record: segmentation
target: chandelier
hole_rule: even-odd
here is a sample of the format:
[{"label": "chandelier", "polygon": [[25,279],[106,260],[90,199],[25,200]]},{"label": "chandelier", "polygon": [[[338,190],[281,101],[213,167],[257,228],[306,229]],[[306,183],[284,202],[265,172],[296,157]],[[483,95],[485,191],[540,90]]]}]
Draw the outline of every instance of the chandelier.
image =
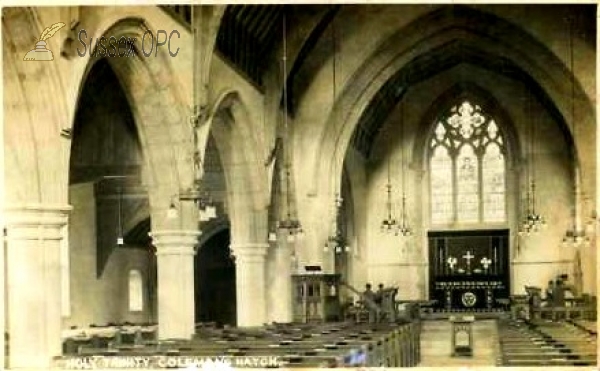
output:
[{"label": "chandelier", "polygon": [[562,246],[566,248],[569,247],[582,247],[580,246],[586,247],[590,245],[590,240],[585,231],[571,229],[566,231],[564,238],[563,236]]},{"label": "chandelier", "polygon": [[[574,175],[574,203],[572,219],[573,226],[565,232],[562,243],[563,247],[574,247],[589,246],[590,240],[585,231],[581,227],[579,208],[582,204],[581,195],[580,171],[578,165],[576,164]],[[573,136],[577,136],[577,123],[575,115],[575,87],[574,76],[571,80],[571,120],[573,128]],[[573,34],[573,26],[574,18],[569,18],[569,39],[570,65],[571,73],[574,75]]]},{"label": "chandelier", "polygon": [[[203,174],[203,165],[201,155],[198,146],[198,130],[207,120],[207,116],[208,112],[206,104],[197,104],[199,98],[205,98],[206,94],[201,94],[198,89],[205,89],[205,84],[199,80],[203,78],[203,74],[200,74],[198,70],[198,63],[196,50],[199,42],[197,33],[200,31],[195,28],[194,6],[192,6],[192,20],[194,49],[193,58],[193,106],[192,113],[189,119],[193,135],[193,168],[194,180],[191,186],[178,194],[179,201],[190,201],[194,202],[198,210],[198,221],[205,222],[216,217],[216,207],[202,178]],[[173,218],[177,217],[178,212],[174,200],[177,197],[172,197],[170,206],[166,217]]]},{"label": "chandelier", "polygon": [[[284,143],[284,154],[286,163],[285,168],[285,179],[286,189],[285,193],[286,201],[286,219],[277,222],[277,228],[285,233],[288,242],[292,242],[302,239],[304,234],[300,221],[292,216],[291,209],[291,199],[292,195],[291,188],[291,165],[289,161],[289,138],[288,115],[287,79],[287,57],[286,22],[286,14],[284,9],[282,20],[283,36],[282,34],[283,44],[282,67],[283,112],[284,130],[285,139]],[[275,233],[270,233],[268,239],[272,241],[276,239]]]},{"label": "chandelier", "polygon": [[[277,222],[277,228],[286,234],[286,238],[287,242],[293,242],[296,240],[300,240],[304,237],[304,232],[301,224],[299,220],[292,217],[291,211],[290,178],[290,167],[288,164],[286,167],[286,210],[287,208],[286,218]],[[274,234],[270,234],[269,239],[273,241],[273,238],[276,238]]]},{"label": "chandelier", "polygon": [[400,234],[400,235],[404,237],[408,237],[412,236],[413,232],[408,223],[408,219],[406,215],[406,197],[403,191],[402,202],[402,211],[401,220],[398,226],[398,229],[396,235]]},{"label": "chandelier", "polygon": [[394,233],[395,236],[409,237],[413,235],[413,231],[409,224],[407,213],[406,200],[406,185],[404,151],[405,142],[404,121],[404,104],[401,107],[401,135],[402,139],[401,150],[401,174],[402,196],[400,220],[398,222],[392,215],[392,190],[390,166],[390,161],[388,157],[387,170],[387,182],[386,186],[387,192],[387,200],[386,204],[387,212],[387,217],[381,223],[381,231],[385,233]]},{"label": "chandelier", "polygon": [[536,233],[542,229],[546,228],[547,225],[544,217],[537,213],[535,209],[535,181],[533,178],[530,182],[530,188],[528,189],[526,201],[527,205],[526,213],[521,225],[521,228],[519,232],[520,236],[528,236],[532,233]]},{"label": "chandelier", "polygon": [[336,193],[335,205],[334,233],[328,237],[324,247],[324,251],[327,252],[331,249],[333,251],[337,254],[350,251],[349,245],[340,228],[341,208],[343,202],[343,198]]},{"label": "chandelier", "polygon": [[386,201],[387,216],[381,223],[381,232],[388,233],[397,232],[398,227],[398,223],[392,216],[392,195],[391,197],[392,188],[390,176],[390,167],[389,160],[388,158],[387,173],[387,182],[386,186],[387,190],[387,203]]},{"label": "chandelier", "polygon": [[[349,251],[349,248],[345,238],[342,234],[339,227],[341,221],[340,218],[340,209],[344,199],[336,192],[334,203],[335,211],[334,213],[333,226],[334,233],[328,237],[324,247],[325,253],[331,249],[336,253],[340,253],[343,251]],[[335,105],[337,94],[336,90],[337,86],[336,75],[337,50],[336,29],[336,25],[335,21],[332,21],[331,28],[332,61],[332,99],[331,103],[332,107]]]},{"label": "chandelier", "polygon": [[408,223],[408,219],[406,209],[406,183],[405,170],[404,147],[406,143],[404,127],[405,126],[404,119],[404,104],[402,104],[401,109],[401,133],[402,137],[401,156],[402,195],[402,205],[401,218],[396,235],[400,234],[401,236],[406,237],[410,237],[413,233],[411,228]]},{"label": "chandelier", "polygon": [[531,113],[532,109],[530,99],[528,102],[529,107],[528,108],[530,120],[529,125],[529,151],[531,159],[527,169],[528,181],[528,187],[526,199],[526,211],[520,227],[519,234],[521,236],[528,236],[539,231],[547,227],[545,219],[542,215],[536,212],[536,194],[535,171],[535,125],[531,119],[533,115]]}]

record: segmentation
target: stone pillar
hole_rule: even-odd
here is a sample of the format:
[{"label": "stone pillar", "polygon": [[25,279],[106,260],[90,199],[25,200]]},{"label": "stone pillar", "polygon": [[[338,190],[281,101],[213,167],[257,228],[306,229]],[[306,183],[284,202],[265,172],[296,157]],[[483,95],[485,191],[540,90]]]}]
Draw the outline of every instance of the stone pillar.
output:
[{"label": "stone pillar", "polygon": [[158,293],[158,336],[160,340],[169,339],[191,339],[195,331],[194,263],[195,249],[200,231],[168,230],[151,232],[150,234],[153,240],[153,244],[156,248],[157,261]]},{"label": "stone pillar", "polygon": [[264,243],[248,243],[232,245],[231,249],[235,257],[236,273],[236,289],[237,327],[248,327],[261,326],[267,322],[266,309],[266,281],[265,277],[266,269],[266,256],[268,244]]},{"label": "stone pillar", "polygon": [[10,352],[8,366],[12,369],[47,369],[51,367],[52,357],[62,354],[61,333],[61,244],[67,223],[70,206],[33,204],[6,209],[6,249],[7,309],[9,341]]},{"label": "stone pillar", "polygon": [[278,240],[271,248],[273,262],[269,266],[270,271],[268,275],[271,281],[268,300],[270,305],[270,312],[269,320],[278,322],[285,323],[292,321],[292,284],[291,275],[292,261],[291,246],[285,239],[285,234],[280,233]]}]

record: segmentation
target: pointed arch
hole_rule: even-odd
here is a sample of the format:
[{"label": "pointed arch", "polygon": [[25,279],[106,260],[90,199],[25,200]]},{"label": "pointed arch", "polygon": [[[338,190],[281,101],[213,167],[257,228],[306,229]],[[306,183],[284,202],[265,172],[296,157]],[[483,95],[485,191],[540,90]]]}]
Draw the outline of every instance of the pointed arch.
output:
[{"label": "pointed arch", "polygon": [[[220,94],[213,106],[207,128],[203,129],[206,134],[209,129],[215,140],[224,167],[231,227],[232,244],[262,241],[267,234],[267,208],[270,201],[268,195],[269,186],[266,167],[256,150],[258,141],[252,129],[249,112],[242,99],[240,93],[234,90],[228,90]],[[239,238],[248,239],[247,241],[238,241]]]},{"label": "pointed arch", "polygon": [[[368,118],[370,105],[379,105],[387,99],[392,108],[411,86],[460,64],[474,65],[526,83],[540,102],[546,107],[562,130],[568,133],[573,125],[567,125],[567,107],[560,104],[563,94],[561,86],[569,86],[573,78],[572,72],[544,45],[513,24],[497,16],[466,6],[452,6],[439,8],[417,19],[386,39],[377,51],[358,68],[346,84],[327,119],[328,123],[318,136],[319,146],[310,159],[303,158],[303,162],[309,161],[315,170],[309,193],[314,194],[320,191],[338,188],[339,178],[331,180],[337,185],[332,186],[327,176],[342,163],[344,154],[360,127],[363,116]],[[580,85],[576,83],[575,90],[581,104],[582,121],[587,125],[594,122],[594,113],[592,104]],[[375,133],[387,115],[383,114],[367,132]],[[389,85],[398,88],[390,91],[383,88]],[[536,59],[523,57],[535,54]],[[578,140],[589,140],[581,135]],[[514,43],[515,38],[519,40],[518,44]],[[576,146],[576,151],[582,151]]]}]

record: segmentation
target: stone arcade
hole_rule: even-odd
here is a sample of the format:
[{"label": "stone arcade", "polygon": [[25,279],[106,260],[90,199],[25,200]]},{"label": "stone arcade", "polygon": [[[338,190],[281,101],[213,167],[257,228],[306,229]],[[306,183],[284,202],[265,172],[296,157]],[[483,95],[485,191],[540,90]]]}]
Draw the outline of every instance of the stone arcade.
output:
[{"label": "stone arcade", "polygon": [[[450,316],[475,315],[472,365],[592,364],[595,360],[597,188],[596,61],[596,5],[343,5],[223,5],[11,7],[2,8],[4,181],[2,270],[4,306],[0,306],[5,366],[10,369],[44,369],[65,354],[137,356],[236,357],[302,356],[318,365],[366,360],[371,365],[424,366],[450,363]],[[100,53],[77,54],[79,31],[96,38],[136,40],[133,55],[108,57]],[[47,28],[60,22],[65,24],[44,41],[54,60],[24,60]],[[155,35],[179,35],[145,56],[139,43],[149,30]],[[365,298],[361,293],[367,283],[384,288],[381,301]],[[370,310],[384,323],[368,324]],[[558,344],[562,350],[549,351],[540,344]],[[137,346],[155,347],[136,355]],[[334,322],[313,327],[312,320]],[[362,322],[348,328],[343,320]]]}]

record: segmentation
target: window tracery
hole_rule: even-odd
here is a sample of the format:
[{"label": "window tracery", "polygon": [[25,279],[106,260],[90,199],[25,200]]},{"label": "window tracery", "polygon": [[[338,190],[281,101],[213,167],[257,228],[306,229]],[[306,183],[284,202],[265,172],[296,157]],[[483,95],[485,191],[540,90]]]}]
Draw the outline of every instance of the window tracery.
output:
[{"label": "window tracery", "polygon": [[504,140],[497,124],[494,119],[485,114],[481,107],[466,100],[450,109],[449,113],[438,120],[429,143],[430,155],[429,159],[430,171],[431,217],[432,224],[463,223],[487,223],[504,222],[506,218],[505,155]]}]

